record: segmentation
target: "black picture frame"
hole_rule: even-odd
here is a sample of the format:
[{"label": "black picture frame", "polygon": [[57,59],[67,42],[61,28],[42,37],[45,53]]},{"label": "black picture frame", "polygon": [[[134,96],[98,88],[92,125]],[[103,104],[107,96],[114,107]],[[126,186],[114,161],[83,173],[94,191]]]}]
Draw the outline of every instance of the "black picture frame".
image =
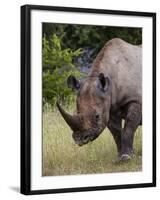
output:
[{"label": "black picture frame", "polygon": [[[21,7],[21,177],[20,190],[22,194],[30,195],[37,194],[61,193],[70,192],[90,191],[101,190],[124,189],[130,188],[151,187],[156,187],[156,13],[130,11],[110,10],[94,9],[84,8],[60,7],[49,6],[37,5],[25,5]],[[153,82],[153,106],[152,104],[153,112],[153,144],[152,142],[153,148],[152,156],[153,154],[152,167],[152,183],[145,183],[118,185],[100,186],[96,186],[88,187],[68,188],[52,189],[32,190],[31,187],[31,116],[31,83],[31,22],[31,11],[34,10],[56,11],[73,12],[98,14],[117,15],[130,16],[134,16],[151,17],[153,24],[152,30],[153,36],[152,42],[153,54],[152,72]]]}]

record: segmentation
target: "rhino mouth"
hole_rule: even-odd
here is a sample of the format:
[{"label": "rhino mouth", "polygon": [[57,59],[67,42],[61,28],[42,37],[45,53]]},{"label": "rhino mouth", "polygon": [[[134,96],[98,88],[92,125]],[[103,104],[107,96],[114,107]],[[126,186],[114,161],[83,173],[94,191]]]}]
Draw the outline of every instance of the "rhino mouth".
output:
[{"label": "rhino mouth", "polygon": [[89,143],[93,141],[100,135],[101,131],[100,130],[98,131],[93,131],[95,132],[87,131],[83,132],[77,131],[78,132],[73,132],[73,135],[72,136],[75,142],[78,146],[82,146]]},{"label": "rhino mouth", "polygon": [[90,142],[94,141],[96,138],[95,136],[92,136],[88,137],[82,140],[75,140],[75,142],[78,146],[82,146],[89,143]]}]

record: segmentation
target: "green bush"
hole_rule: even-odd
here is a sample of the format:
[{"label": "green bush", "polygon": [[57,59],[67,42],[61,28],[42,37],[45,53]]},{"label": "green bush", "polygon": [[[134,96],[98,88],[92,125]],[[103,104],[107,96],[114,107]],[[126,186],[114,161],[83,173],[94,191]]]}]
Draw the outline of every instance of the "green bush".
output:
[{"label": "green bush", "polygon": [[142,43],[142,28],[119,27],[106,26],[86,25],[63,24],[44,23],[43,24],[43,35],[46,35],[47,39],[51,37],[53,33],[57,34],[61,39],[61,44],[63,48],[70,48],[74,50],[79,48],[83,48],[87,47],[95,49],[98,51],[103,47],[106,42],[113,38],[120,38],[132,44],[138,45]]},{"label": "green bush", "polygon": [[74,98],[73,92],[68,88],[67,87],[66,81],[69,75],[75,75],[76,77],[80,77],[83,75],[81,74],[73,63],[73,59],[81,54],[82,50],[78,48],[75,52],[69,48],[65,49],[62,49],[61,44],[61,38],[60,38],[55,34],[53,34],[48,40],[46,36],[43,37],[42,59],[43,67],[43,104],[47,102],[51,104],[52,105],[54,105],[57,100],[57,99],[62,101],[63,102],[70,103]]}]

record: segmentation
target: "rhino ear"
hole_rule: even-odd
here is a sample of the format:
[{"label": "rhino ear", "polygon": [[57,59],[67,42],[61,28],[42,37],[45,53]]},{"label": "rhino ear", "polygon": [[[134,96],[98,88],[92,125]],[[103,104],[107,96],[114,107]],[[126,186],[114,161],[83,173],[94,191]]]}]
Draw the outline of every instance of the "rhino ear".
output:
[{"label": "rhino ear", "polygon": [[77,80],[74,76],[70,75],[67,80],[67,84],[69,88],[77,90],[80,88],[80,84],[79,80]]},{"label": "rhino ear", "polygon": [[107,92],[109,88],[110,84],[110,80],[107,76],[106,78],[103,73],[100,73],[99,76],[99,87],[102,92]]}]

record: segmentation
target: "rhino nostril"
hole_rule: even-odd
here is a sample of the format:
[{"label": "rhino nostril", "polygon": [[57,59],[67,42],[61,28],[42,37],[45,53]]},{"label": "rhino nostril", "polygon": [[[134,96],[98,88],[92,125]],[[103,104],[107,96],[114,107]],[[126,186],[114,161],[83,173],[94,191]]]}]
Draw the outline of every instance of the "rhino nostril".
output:
[{"label": "rhino nostril", "polygon": [[89,135],[85,135],[83,139],[86,140],[90,137]]}]

